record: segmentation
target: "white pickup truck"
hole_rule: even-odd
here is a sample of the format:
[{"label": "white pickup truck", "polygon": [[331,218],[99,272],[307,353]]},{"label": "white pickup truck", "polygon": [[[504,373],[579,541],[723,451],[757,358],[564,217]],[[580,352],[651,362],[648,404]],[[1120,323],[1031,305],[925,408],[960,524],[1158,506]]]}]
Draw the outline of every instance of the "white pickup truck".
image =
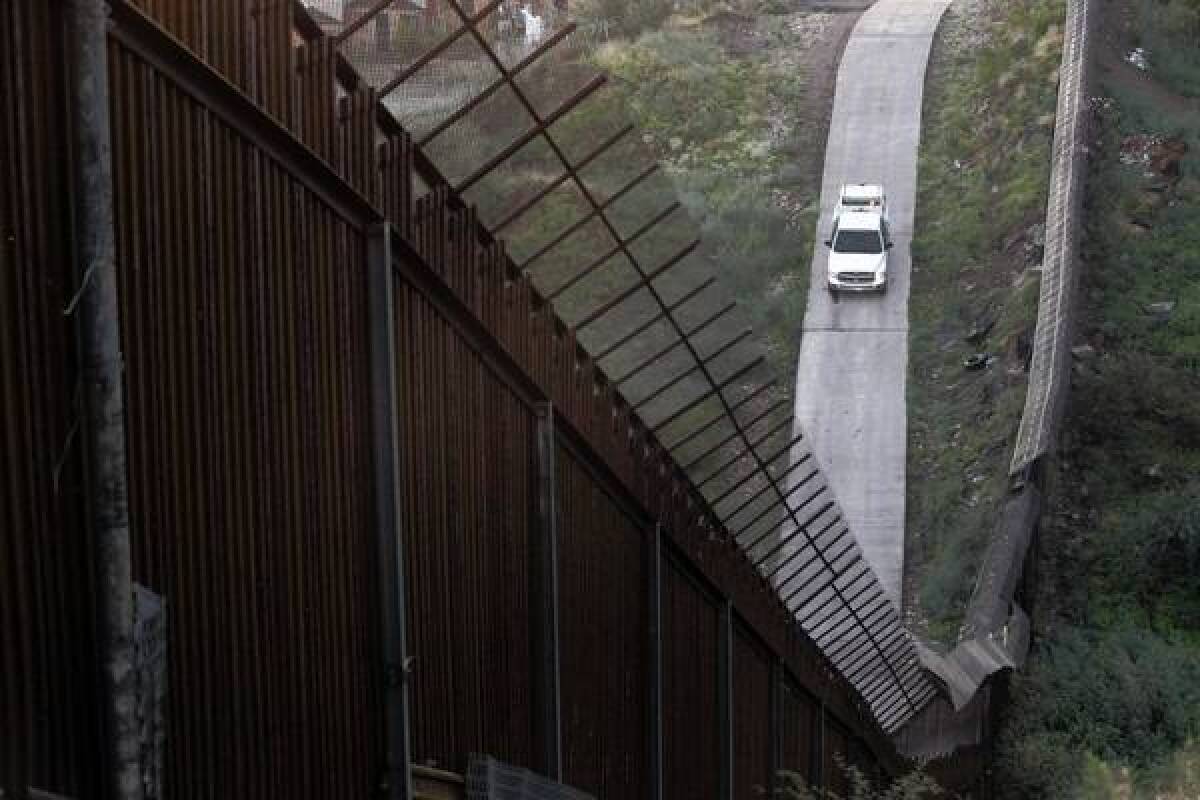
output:
[{"label": "white pickup truck", "polygon": [[882,186],[874,184],[845,184],[842,188],[834,214],[833,229],[825,245],[831,249],[828,261],[828,288],[832,291],[885,291],[887,283],[887,251],[893,246],[887,224],[886,199]]}]

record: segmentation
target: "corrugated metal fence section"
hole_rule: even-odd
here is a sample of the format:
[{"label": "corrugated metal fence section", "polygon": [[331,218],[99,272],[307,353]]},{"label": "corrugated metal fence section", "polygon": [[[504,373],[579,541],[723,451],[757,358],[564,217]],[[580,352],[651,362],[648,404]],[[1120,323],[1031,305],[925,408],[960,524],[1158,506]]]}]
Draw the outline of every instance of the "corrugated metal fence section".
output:
[{"label": "corrugated metal fence section", "polygon": [[[370,90],[347,81],[335,49],[299,34],[288,3],[203,4],[174,0],[144,6],[225,76],[212,71],[130,5],[114,1],[110,58],[118,256],[126,381],[135,579],[168,599],[169,681],[166,778],[170,797],[368,797],[376,791],[383,763],[385,694],[376,562],[367,235],[384,216],[395,222],[395,341],[401,476],[398,490],[407,574],[413,760],[458,769],[471,749],[542,769],[547,735],[532,711],[545,699],[532,654],[542,629],[533,597],[539,493],[548,478],[537,447],[538,407],[554,407],[552,491],[556,502],[562,778],[603,797],[648,797],[661,778],[669,798],[747,796],[779,766],[819,777],[835,753],[897,769],[895,752],[851,686],[835,674],[749,561],[687,489],[686,477],[589,361],[570,333],[394,125],[376,114]],[[79,512],[71,332],[62,311],[73,296],[63,170],[56,4],[17,0],[0,10],[4,123],[0,167],[12,191],[0,201],[2,434],[0,604],[0,784],[11,796],[28,783],[81,798],[97,796],[87,538]],[[435,187],[414,203],[416,181]]]},{"label": "corrugated metal fence section", "polygon": [[135,580],[168,598],[169,664],[167,792],[171,797],[367,796],[374,785],[379,700],[374,657],[372,499],[365,240],[357,220],[341,216],[265,150],[139,53],[132,40],[117,38],[110,49],[117,240],[126,383]]},{"label": "corrugated metal fence section", "polygon": [[508,763],[531,764],[530,629],[528,593],[528,539],[531,526],[533,420],[531,408],[484,365],[437,307],[411,285],[402,283],[397,290],[397,351],[401,362],[398,373],[401,434],[402,508],[408,571],[410,648],[416,660],[412,679],[415,758],[421,763],[461,771],[468,751],[490,752]]},{"label": "corrugated metal fence section", "polygon": [[636,746],[650,713],[650,688],[647,680],[651,659],[647,622],[650,609],[648,547],[654,541],[614,499],[605,493],[570,449],[560,444],[556,457],[559,511],[564,524],[560,544],[560,608],[562,676],[562,714],[564,779],[569,783],[590,788],[597,797],[648,797],[650,773],[647,748]]}]

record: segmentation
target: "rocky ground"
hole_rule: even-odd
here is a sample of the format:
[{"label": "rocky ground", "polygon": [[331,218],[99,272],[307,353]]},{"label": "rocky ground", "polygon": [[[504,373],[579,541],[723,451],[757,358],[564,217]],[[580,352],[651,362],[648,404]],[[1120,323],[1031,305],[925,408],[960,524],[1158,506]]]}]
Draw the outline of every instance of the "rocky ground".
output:
[{"label": "rocky ground", "polygon": [[834,97],[838,63],[849,36],[861,13],[871,3],[858,0],[799,0],[794,11],[780,15],[761,15],[754,26],[760,37],[767,38],[774,33],[779,43],[768,50],[771,63],[777,70],[804,76],[803,87],[798,96],[800,106],[799,123],[794,130],[784,132],[779,124],[780,115],[773,116],[774,135],[778,138],[786,136],[793,142],[793,162],[784,170],[799,182],[796,189],[778,193],[779,201],[799,223],[799,211],[818,201],[824,160],[824,149]]}]

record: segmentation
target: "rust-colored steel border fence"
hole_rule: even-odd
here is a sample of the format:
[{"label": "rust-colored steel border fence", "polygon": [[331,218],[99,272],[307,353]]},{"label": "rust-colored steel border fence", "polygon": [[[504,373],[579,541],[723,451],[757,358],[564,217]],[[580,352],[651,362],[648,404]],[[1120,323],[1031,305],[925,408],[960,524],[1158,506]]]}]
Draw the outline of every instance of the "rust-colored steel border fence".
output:
[{"label": "rust-colored steel border fence", "polygon": [[[369,793],[380,722],[372,710],[380,691],[373,664],[372,474],[365,233],[301,183],[287,168],[148,59],[142,42],[118,34],[110,48],[117,242],[126,384],[134,580],[169,599],[167,793],[177,797],[198,794],[193,777],[220,763],[207,782],[221,796]],[[342,128],[366,127],[353,116]]]},{"label": "rust-colored steel border fence", "polygon": [[[864,708],[847,705],[846,687],[792,624],[740,551],[699,528],[669,461],[623,417],[614,416],[614,401],[575,375],[575,348],[528,282],[504,273],[502,262],[481,257],[473,269],[457,268],[472,259],[450,252],[431,263],[447,265],[436,278],[410,254],[397,258],[396,286],[399,422],[410,445],[403,448],[410,635],[413,643],[413,759],[456,770],[467,751],[486,748],[605,797],[754,797],[721,793],[722,779],[762,787],[777,767],[817,776],[823,767],[800,746],[774,756],[786,725],[802,743],[817,739],[811,726],[838,716],[857,734],[826,742],[843,758],[872,770],[887,749]],[[533,586],[557,585],[558,681],[539,676],[535,642],[544,627]],[[618,454],[629,440],[651,462],[622,480],[606,459],[596,459],[592,440]],[[558,740],[553,742],[537,711],[556,690]],[[548,415],[556,443],[549,467],[534,442]],[[550,522],[537,516],[538,494],[548,477],[557,509]],[[549,568],[534,553],[550,527],[558,554]],[[788,707],[772,707],[784,681],[805,687]],[[439,225],[460,231],[470,212],[453,212]],[[449,245],[477,246],[469,239],[449,234]],[[495,319],[499,343],[484,327]],[[461,637],[447,637],[447,619]],[[668,790],[654,794],[656,780]]]},{"label": "rust-colored steel border fence", "polygon": [[[451,769],[472,749],[494,753],[610,797],[738,797],[777,767],[830,778],[833,754],[894,774],[901,762],[862,698],[802,633],[774,590],[697,497],[669,453],[596,370],[572,334],[396,125],[376,113],[374,97],[291,3],[114,2],[110,50],[116,236],[126,384],[134,579],[168,599],[167,795],[174,796],[374,796],[399,752]],[[0,9],[3,127],[0,167],[12,188],[0,206],[3,436],[0,693],[0,789],[19,798],[29,785],[79,798],[100,796],[89,551],[82,515],[71,303],[84,276],[72,275],[60,16],[59,4],[19,0]],[[389,583],[399,580],[407,637],[390,624]],[[395,424],[395,474],[378,455],[390,449],[380,419]],[[386,562],[394,551],[406,562],[397,576]]]},{"label": "rust-colored steel border fence", "polygon": [[486,233],[505,236],[515,266],[546,297],[604,375],[680,465],[713,536],[730,536],[771,583],[792,615],[866,701],[885,730],[895,731],[934,694],[897,610],[882,590],[791,412],[790,392],[776,390],[763,350],[739,320],[741,310],[709,272],[715,271],[669,182],[637,142],[620,109],[604,105],[604,76],[592,68],[595,41],[555,5],[535,0],[520,11],[529,19],[523,34],[514,32],[511,4],[500,1],[431,0],[418,12],[401,0],[343,4],[308,0],[345,56],[377,91],[381,102],[412,128],[421,148],[470,207]]}]

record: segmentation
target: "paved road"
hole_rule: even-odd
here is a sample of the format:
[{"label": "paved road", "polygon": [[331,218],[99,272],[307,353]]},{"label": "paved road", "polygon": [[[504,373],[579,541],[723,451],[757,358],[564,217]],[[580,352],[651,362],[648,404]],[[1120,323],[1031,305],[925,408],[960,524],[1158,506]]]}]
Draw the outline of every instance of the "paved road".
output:
[{"label": "paved road", "polygon": [[[850,37],[840,65],[826,153],[819,220],[809,296],[797,373],[796,416],[843,510],[845,519],[883,586],[899,609],[903,565],[905,501],[907,310],[916,172],[924,73],[933,34],[949,0],[879,0],[861,18]],[[826,289],[827,237],[840,183],[861,181],[885,184],[895,245],[889,259],[889,288],[884,296],[839,294],[835,302]]]}]

